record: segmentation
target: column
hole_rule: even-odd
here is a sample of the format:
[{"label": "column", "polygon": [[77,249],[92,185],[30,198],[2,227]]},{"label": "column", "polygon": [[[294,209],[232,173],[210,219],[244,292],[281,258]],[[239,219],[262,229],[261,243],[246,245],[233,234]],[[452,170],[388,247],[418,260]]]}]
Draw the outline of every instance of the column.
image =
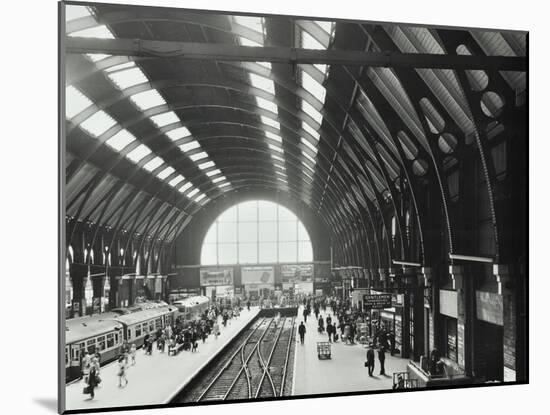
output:
[{"label": "column", "polygon": [[458,363],[460,367],[464,368],[466,376],[473,376],[474,348],[475,301],[475,294],[473,286],[473,281],[464,274],[464,267],[452,265],[448,267],[451,276],[453,289],[457,290],[457,347]]},{"label": "column", "polygon": [[516,363],[517,325],[517,309],[516,292],[517,288],[512,286],[510,279],[509,268],[505,265],[493,264],[493,273],[496,279],[497,285],[497,293],[502,295],[503,305],[503,381],[516,381],[517,377],[516,372]]},{"label": "column", "polygon": [[73,289],[73,294],[71,312],[70,318],[71,317],[81,316],[85,314],[86,305],[84,292],[88,270],[88,266],[86,264],[82,264],[70,263],[70,276],[71,282]]},{"label": "column", "polygon": [[422,280],[418,281],[422,284],[422,289],[424,296],[423,315],[424,323],[423,321],[424,331],[424,350],[423,352],[424,356],[429,357],[431,350],[433,350],[435,346],[435,320],[434,316],[435,306],[434,301],[435,303],[434,293],[432,285],[432,269],[428,267],[422,267],[421,270]]}]

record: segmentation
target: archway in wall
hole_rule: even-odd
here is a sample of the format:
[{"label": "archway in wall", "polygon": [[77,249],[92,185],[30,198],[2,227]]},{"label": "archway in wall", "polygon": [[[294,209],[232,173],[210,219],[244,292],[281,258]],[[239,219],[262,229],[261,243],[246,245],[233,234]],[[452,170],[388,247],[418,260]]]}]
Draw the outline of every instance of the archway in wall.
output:
[{"label": "archway in wall", "polygon": [[253,200],[240,203],[229,208],[217,217],[208,230],[202,244],[201,251],[201,266],[222,265],[249,265],[281,263],[307,263],[313,261],[313,252],[311,240],[306,228],[294,213],[285,207],[274,202],[263,200]]}]

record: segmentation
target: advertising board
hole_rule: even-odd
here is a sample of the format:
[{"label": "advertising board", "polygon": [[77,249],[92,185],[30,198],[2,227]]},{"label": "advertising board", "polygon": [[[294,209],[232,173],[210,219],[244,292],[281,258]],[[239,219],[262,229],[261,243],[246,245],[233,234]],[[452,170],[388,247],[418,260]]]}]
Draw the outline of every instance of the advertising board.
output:
[{"label": "advertising board", "polygon": [[241,280],[242,284],[269,284],[273,285],[274,281],[274,267],[270,266],[261,266],[257,267],[242,267],[241,272]]},{"label": "advertising board", "polygon": [[233,285],[233,268],[223,268],[212,267],[208,268],[200,268],[200,285],[203,286],[230,285]]}]

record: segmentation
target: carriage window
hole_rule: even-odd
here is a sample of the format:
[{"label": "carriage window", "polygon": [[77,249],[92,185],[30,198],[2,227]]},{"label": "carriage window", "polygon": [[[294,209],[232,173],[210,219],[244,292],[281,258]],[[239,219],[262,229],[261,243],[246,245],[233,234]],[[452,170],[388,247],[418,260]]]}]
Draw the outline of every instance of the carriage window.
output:
[{"label": "carriage window", "polygon": [[129,327],[127,330],[127,338],[130,339],[131,339],[132,335],[131,337],[131,330]]},{"label": "carriage window", "polygon": [[80,358],[80,349],[77,347],[73,347],[72,350],[72,355],[73,360],[79,360]]},{"label": "carriage window", "polygon": [[119,342],[119,337],[118,333],[115,333],[115,344],[118,344]]},{"label": "carriage window", "polygon": [[137,325],[136,324],[135,330],[135,334],[136,338],[141,336],[142,334],[142,329],[141,324]]},{"label": "carriage window", "polygon": [[150,321],[149,324],[149,328],[150,332],[153,332],[154,330],[154,321]]},{"label": "carriage window", "polygon": [[161,318],[159,318],[155,320],[155,325],[157,329],[160,328],[162,328],[162,323]]},{"label": "carriage window", "polygon": [[95,339],[91,339],[86,342],[87,349],[89,353],[95,353],[96,346],[95,343]]},{"label": "carriage window", "polygon": [[65,365],[67,365],[69,361],[69,348],[67,347],[65,347]]},{"label": "carriage window", "polygon": [[143,331],[144,333],[148,333],[149,331],[149,329],[147,323],[144,323],[143,326]]},{"label": "carriage window", "polygon": [[101,351],[105,350],[105,336],[102,336],[97,339],[98,343],[98,350]]},{"label": "carriage window", "polygon": [[109,348],[113,347],[115,343],[114,340],[114,334],[108,334],[107,337],[107,348]]}]

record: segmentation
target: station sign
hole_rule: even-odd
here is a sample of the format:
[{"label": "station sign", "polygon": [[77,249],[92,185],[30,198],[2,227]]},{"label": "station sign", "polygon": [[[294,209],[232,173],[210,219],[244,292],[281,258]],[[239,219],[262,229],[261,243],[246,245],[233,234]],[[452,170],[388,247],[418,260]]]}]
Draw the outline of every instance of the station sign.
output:
[{"label": "station sign", "polygon": [[233,285],[233,268],[222,268],[213,267],[209,268],[200,268],[200,285],[203,286],[232,285]]},{"label": "station sign", "polygon": [[363,307],[366,309],[383,309],[392,307],[392,295],[383,293],[384,294],[363,294]]}]

